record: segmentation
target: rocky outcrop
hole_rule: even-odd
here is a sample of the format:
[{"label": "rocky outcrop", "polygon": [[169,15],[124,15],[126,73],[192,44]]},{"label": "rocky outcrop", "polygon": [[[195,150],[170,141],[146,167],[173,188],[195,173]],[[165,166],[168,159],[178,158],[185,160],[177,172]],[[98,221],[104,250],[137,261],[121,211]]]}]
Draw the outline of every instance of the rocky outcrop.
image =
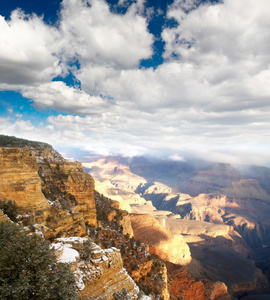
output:
[{"label": "rocky outcrop", "polygon": [[120,163],[114,159],[98,159],[100,160],[90,163],[83,163],[84,168],[95,178],[96,186],[97,191],[111,199],[119,202],[119,208],[131,212],[132,210],[131,205],[135,203],[138,204],[144,204],[145,200],[139,194],[135,192],[139,185],[148,183],[145,179],[132,173],[129,167]]},{"label": "rocky outcrop", "polygon": [[41,224],[44,235],[48,238],[75,235],[82,236],[86,235],[86,229],[85,224],[93,225],[97,225],[94,195],[94,180],[90,175],[85,173],[80,163],[74,162],[68,162],[61,157],[57,152],[43,144],[35,143],[36,148],[25,146],[18,148],[0,148],[0,199],[8,199],[16,202],[20,215],[20,222],[25,226],[37,224]]},{"label": "rocky outcrop", "polygon": [[159,223],[155,218],[149,215],[137,215],[133,214],[135,215],[131,215],[131,221],[134,233],[135,238],[140,240],[150,246],[150,253],[156,254],[162,258],[163,260],[172,262],[178,264],[188,264],[191,260],[190,250],[188,246],[181,235],[174,235],[163,227]]},{"label": "rocky outcrop", "polygon": [[89,263],[84,262],[82,261],[77,264],[78,272],[83,278],[84,283],[85,287],[80,293],[82,297],[88,298],[99,299],[104,299],[113,300],[113,293],[121,291],[125,288],[127,292],[132,299],[137,299],[137,295],[139,290],[132,279],[127,273],[123,266],[121,255],[119,249],[113,248],[103,250],[97,246],[92,253],[92,258]]},{"label": "rocky outcrop", "polygon": [[97,225],[96,218],[96,212],[94,196],[94,180],[89,174],[85,173],[80,163],[76,162],[69,162],[65,161],[61,162],[52,162],[44,161],[39,163],[39,174],[43,182],[43,192],[50,201],[54,202],[64,209],[68,210],[73,213],[81,213],[82,216],[85,222],[90,225]]},{"label": "rocky outcrop", "polygon": [[117,210],[113,210],[108,214],[108,218],[109,222],[111,222],[115,220],[119,215],[120,213],[120,217],[118,219],[118,225],[121,226],[122,226],[124,235],[128,234],[131,238],[132,237],[134,236],[129,213],[126,212],[119,209],[117,209],[118,205],[114,205],[115,203],[111,206]]},{"label": "rocky outcrop", "polygon": [[231,300],[231,297],[225,284],[221,282],[214,282],[208,279],[200,280],[193,278],[186,267],[177,265],[167,262],[166,264],[170,278],[170,283],[169,285],[171,298],[169,299],[176,300],[189,300],[193,299],[200,300]]},{"label": "rocky outcrop", "polygon": [[[140,264],[140,267],[136,270],[132,271],[131,277],[137,282],[141,280],[145,281],[145,279],[153,270],[156,266],[157,264],[158,263],[152,260],[148,260],[148,261],[142,264]],[[165,264],[163,265],[159,264],[159,268],[157,276],[159,276],[161,280],[159,281],[160,289],[159,293],[160,297],[164,299],[165,300],[169,300],[170,298],[170,294],[168,288],[168,278],[167,269]],[[162,282],[162,287],[161,285]]]},{"label": "rocky outcrop", "polygon": [[119,202],[112,200],[108,198],[96,191],[95,190],[94,196],[95,194],[95,199],[97,215],[97,219],[101,222],[108,222],[112,224],[114,223],[116,225],[122,229],[122,233],[125,235],[129,235],[129,237],[133,237],[133,230],[131,224],[130,216],[128,212],[124,210],[120,209],[120,207]]},{"label": "rocky outcrop", "polygon": [[[77,238],[68,238],[66,239],[57,239],[55,244],[52,245],[61,252],[58,255],[58,260],[61,261],[72,263],[72,267],[77,281],[77,285],[80,290],[80,295],[81,299],[92,299],[99,300],[103,299],[110,300],[114,299],[113,295],[118,292],[120,293],[125,290],[130,299],[138,299],[138,295],[139,289],[123,267],[123,263],[119,249],[114,248],[102,249],[97,245],[93,243],[89,243],[87,257],[83,257],[81,252],[82,248],[81,242],[86,240],[81,240]],[[65,252],[63,250],[67,248]]]},{"label": "rocky outcrop", "polygon": [[23,215],[26,214],[31,215],[33,220],[40,223],[44,223],[49,214],[50,206],[48,203],[41,190],[42,182],[38,174],[38,164],[35,158],[32,156],[30,151],[26,149],[14,149],[0,148],[0,198],[3,199],[5,198],[16,202],[18,207],[19,213]]}]

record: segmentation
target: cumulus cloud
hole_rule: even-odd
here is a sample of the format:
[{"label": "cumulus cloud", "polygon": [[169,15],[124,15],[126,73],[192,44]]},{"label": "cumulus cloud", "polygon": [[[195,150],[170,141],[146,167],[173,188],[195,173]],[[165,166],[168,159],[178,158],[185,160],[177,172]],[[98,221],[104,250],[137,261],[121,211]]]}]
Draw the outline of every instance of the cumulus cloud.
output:
[{"label": "cumulus cloud", "polygon": [[[20,133],[25,136],[32,132],[39,138],[42,134],[46,140],[54,144],[69,143],[104,153],[125,153],[164,152],[173,159],[182,159],[182,153],[195,152],[205,158],[231,160],[235,152],[240,159],[245,151],[252,153],[254,163],[266,158],[265,149],[269,148],[270,84],[270,41],[269,0],[263,0],[256,3],[252,0],[225,0],[214,5],[209,1],[185,0],[175,0],[168,10],[167,18],[174,18],[179,24],[172,28],[164,28],[162,34],[165,43],[164,62],[156,68],[139,68],[140,61],[151,57],[154,38],[148,31],[147,15],[143,15],[144,0],[135,2],[129,6],[126,14],[113,13],[105,1],[63,0],[58,28],[46,25],[36,16],[27,16],[16,10],[9,21],[0,19],[1,33],[0,68],[6,72],[0,72],[1,87],[13,85],[19,87],[23,96],[33,100],[36,109],[52,109],[61,113],[57,116],[48,116],[48,126],[36,128],[29,122],[19,119],[12,124],[11,120],[6,119],[1,126],[2,132]],[[69,70],[81,83],[81,90],[68,86],[60,81],[51,81],[52,78]]]},{"label": "cumulus cloud", "polygon": [[[176,4],[182,1],[177,1],[171,8],[168,13],[168,17],[175,18],[179,23],[178,27],[165,29],[163,32],[163,38],[166,43],[166,49],[164,57],[171,60],[176,54],[181,61],[191,63],[197,71],[205,80],[210,86],[218,86],[219,90],[219,96],[230,96],[233,94],[237,98],[241,100],[247,96],[254,96],[253,90],[256,85],[253,81],[269,75],[269,57],[270,37],[266,28],[270,27],[269,19],[267,15],[266,10],[270,5],[267,0],[261,1],[259,5],[253,1],[242,1],[225,0],[222,4],[211,5],[208,3],[200,5],[197,9],[185,14],[181,6]],[[260,90],[269,93],[269,88],[264,80],[259,80],[260,84]]]},{"label": "cumulus cloud", "polygon": [[88,94],[83,91],[68,86],[64,83],[60,81],[53,81],[55,82],[45,83],[37,86],[31,87],[32,86],[27,87],[22,90],[22,95],[27,98],[34,100],[34,106],[38,109],[53,109],[57,111],[62,111],[70,113],[81,114],[90,114],[101,113],[109,109],[113,105],[113,101],[99,96],[92,96]]},{"label": "cumulus cloud", "polygon": [[107,66],[111,66],[115,68],[126,68],[137,67],[141,59],[149,58],[152,54],[152,50],[153,36],[148,32],[146,19],[138,13],[138,6],[142,5],[136,3],[130,6],[126,14],[120,15],[112,13],[104,0],[97,1],[63,0],[62,4],[60,29],[64,37],[63,41],[63,46],[64,52],[67,57],[76,57],[79,61],[81,65],[80,72],[84,72],[84,68],[90,68],[96,65]]},{"label": "cumulus cloud", "polygon": [[16,86],[37,83],[50,81],[54,77],[61,74],[61,68],[59,64],[59,58],[54,54],[57,50],[57,41],[59,38],[59,32],[54,28],[44,24],[44,21],[35,15],[25,15],[21,10],[16,10],[11,13],[10,20],[5,20],[4,17],[0,16],[0,69],[0,88],[5,89],[12,88],[12,86]]}]

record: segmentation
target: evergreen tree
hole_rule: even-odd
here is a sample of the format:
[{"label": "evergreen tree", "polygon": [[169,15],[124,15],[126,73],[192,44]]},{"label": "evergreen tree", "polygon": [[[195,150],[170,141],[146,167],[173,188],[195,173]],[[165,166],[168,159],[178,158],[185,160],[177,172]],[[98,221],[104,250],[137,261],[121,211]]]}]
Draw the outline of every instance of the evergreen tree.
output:
[{"label": "evergreen tree", "polygon": [[68,265],[57,263],[55,254],[50,247],[50,243],[36,234],[28,235],[18,226],[9,222],[0,223],[0,299],[22,300],[31,299],[41,300],[45,299],[56,300],[71,300],[78,299],[76,291],[74,276]]}]

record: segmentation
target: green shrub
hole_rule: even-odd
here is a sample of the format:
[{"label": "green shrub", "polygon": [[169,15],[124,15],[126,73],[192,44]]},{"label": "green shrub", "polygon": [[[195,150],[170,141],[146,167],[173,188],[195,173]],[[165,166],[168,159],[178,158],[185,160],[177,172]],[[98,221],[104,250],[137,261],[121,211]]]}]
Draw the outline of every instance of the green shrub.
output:
[{"label": "green shrub", "polygon": [[0,299],[15,300],[32,299],[39,300],[43,299],[58,300],[62,299],[69,300],[79,299],[76,292],[74,276],[68,265],[57,263],[55,254],[50,247],[50,243],[44,240],[36,234],[28,235],[18,226],[9,222],[2,222],[0,226]]},{"label": "green shrub", "polygon": [[5,200],[0,200],[0,208],[3,212],[5,214],[13,221],[15,222],[18,215],[17,204],[14,202],[10,200],[4,199]]}]

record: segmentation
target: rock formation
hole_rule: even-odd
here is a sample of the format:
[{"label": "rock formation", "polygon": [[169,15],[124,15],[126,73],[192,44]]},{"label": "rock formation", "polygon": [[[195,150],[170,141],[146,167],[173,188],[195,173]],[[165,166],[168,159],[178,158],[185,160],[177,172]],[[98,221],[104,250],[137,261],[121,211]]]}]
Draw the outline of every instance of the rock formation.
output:
[{"label": "rock formation", "polygon": [[[8,199],[16,202],[21,216],[20,221],[25,225],[33,225],[37,223],[43,225],[43,232],[47,238],[75,235],[81,236],[86,235],[86,229],[85,224],[92,225],[97,225],[94,195],[94,180],[90,175],[85,173],[80,163],[74,162],[69,162],[64,159],[50,146],[46,144],[34,142],[35,149],[29,146],[32,142],[20,140],[20,148],[0,148],[0,199]],[[16,139],[10,138],[11,142]]]},{"label": "rock formation", "polygon": [[[141,158],[134,159],[135,162],[126,161],[126,168],[122,158],[120,165],[115,158],[106,158],[101,161],[91,163],[96,168],[94,173],[101,182],[105,179],[114,195],[121,194],[122,202],[126,199],[132,212],[136,214],[148,214],[139,221],[146,224],[140,226],[134,221],[133,226],[134,236],[151,245],[150,252],[159,254],[163,259],[171,261],[169,255],[173,256],[172,247],[168,246],[171,240],[171,246],[175,244],[171,238],[175,234],[184,235],[184,241],[190,246],[191,254],[199,263],[202,271],[198,280],[209,277],[216,281],[223,281],[228,285],[230,293],[239,294],[247,292],[251,293],[254,289],[258,292],[267,291],[266,277],[255,266],[250,259],[255,260],[265,273],[269,272],[270,226],[269,216],[270,210],[270,196],[261,186],[258,181],[248,178],[244,178],[242,173],[228,164],[201,162],[199,168],[191,164],[154,161],[149,163]],[[239,267],[239,273],[235,281],[235,286],[229,279],[231,275],[223,273],[216,259],[212,267],[214,271],[210,274],[205,259],[210,255],[212,247],[221,265],[227,261],[227,253]],[[158,230],[156,237],[164,241],[157,242],[153,240],[154,234],[147,235],[143,230],[144,225],[148,232],[154,233],[154,222],[147,224],[148,215],[153,216],[166,231],[170,233],[170,237],[161,234],[162,230]],[[131,192],[146,200],[144,204],[142,199],[137,203],[128,199]],[[241,264],[251,267],[248,271],[241,272]],[[193,277],[195,274],[192,261],[190,265]],[[227,264],[229,270],[233,268],[233,264]],[[216,273],[224,274],[221,277],[214,275]],[[267,180],[262,183],[267,187]],[[247,272],[250,276],[245,276]]]},{"label": "rock formation", "polygon": [[16,202],[20,213],[23,214],[32,214],[33,218],[39,222],[44,222],[49,213],[50,206],[48,203],[41,190],[42,182],[38,174],[38,164],[35,158],[32,156],[30,151],[26,149],[16,149],[0,148],[0,199],[8,199]]},{"label": "rock formation", "polygon": [[214,282],[208,279],[201,280],[193,278],[189,272],[187,267],[177,265],[167,262],[166,265],[171,278],[169,286],[172,300],[187,300],[191,299],[202,300],[231,300],[231,297],[225,284],[221,282]]},{"label": "rock formation", "polygon": [[82,243],[87,241],[84,239],[69,237],[71,238],[57,239],[53,245],[58,251],[58,260],[67,263],[72,263],[72,267],[77,281],[77,285],[80,290],[80,295],[82,299],[110,300],[114,299],[113,294],[123,290],[125,290],[130,299],[138,299],[138,295],[139,289],[127,272],[123,267],[123,263],[119,249],[114,248],[102,249],[94,243],[90,242],[87,249],[87,257],[81,257],[80,251],[82,250]]},{"label": "rock formation", "polygon": [[[136,300],[138,289],[123,267],[123,264],[142,289],[156,300],[161,296],[165,299],[170,299],[229,300],[229,292],[239,298],[247,293],[266,292],[268,287],[267,279],[249,258],[255,259],[263,267],[269,254],[270,220],[270,197],[256,180],[242,178],[240,173],[226,164],[217,164],[193,174],[189,173],[190,178],[177,188],[193,189],[193,194],[182,193],[161,182],[155,181],[150,182],[140,176],[133,174],[129,167],[112,160],[104,160],[92,165],[84,165],[99,175],[98,185],[121,202],[114,202],[94,192],[94,181],[91,175],[85,173],[80,163],[67,161],[47,144],[12,139],[0,149],[0,199],[9,199],[16,202],[20,213],[19,222],[33,231],[37,230],[53,241],[56,237],[85,236],[91,231],[95,240],[105,249],[93,244],[86,258],[82,258],[81,246],[72,241],[56,241],[62,245],[61,260],[68,253],[73,255],[72,265],[77,278],[82,298],[113,299],[113,293],[127,293]],[[167,266],[154,255],[150,256],[149,252],[160,256],[166,262]],[[7,219],[0,209],[0,222]],[[133,212],[131,219],[129,214],[124,207]],[[152,203],[159,209],[164,211],[157,211]],[[268,264],[264,265],[267,272]]]},{"label": "rock formation", "polygon": [[135,192],[138,187],[142,184],[146,184],[147,182],[145,179],[132,173],[127,165],[124,165],[117,162],[117,160],[111,159],[98,159],[100,160],[90,163],[83,163],[84,168],[95,178],[96,186],[97,191],[109,198],[118,201],[121,209],[126,210],[131,213],[132,210],[131,205],[135,203],[138,204],[144,204],[145,200],[139,194]]},{"label": "rock formation", "polygon": [[140,240],[150,246],[150,253],[156,254],[164,260],[179,264],[185,265],[189,263],[191,259],[190,251],[188,246],[183,239],[182,235],[173,235],[163,227],[159,223],[155,218],[149,215],[131,215],[131,220],[135,238]]}]

